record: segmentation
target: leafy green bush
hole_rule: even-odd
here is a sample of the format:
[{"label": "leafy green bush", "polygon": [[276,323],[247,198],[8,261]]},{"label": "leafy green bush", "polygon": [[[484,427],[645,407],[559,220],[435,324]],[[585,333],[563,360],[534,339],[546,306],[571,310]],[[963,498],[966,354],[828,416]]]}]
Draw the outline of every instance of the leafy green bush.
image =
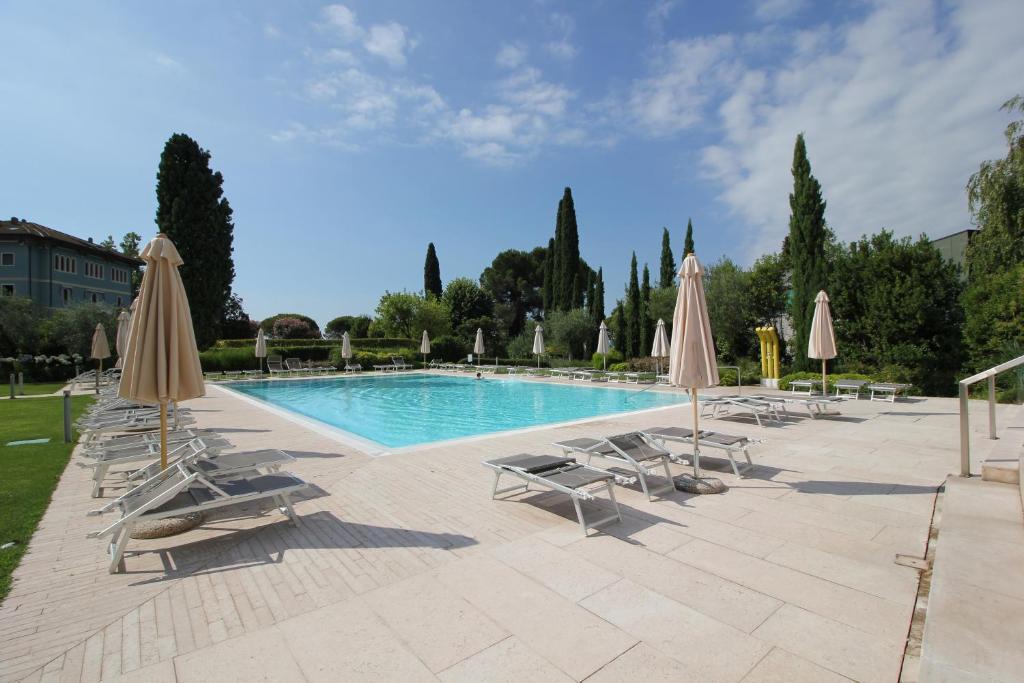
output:
[{"label": "leafy green bush", "polygon": [[445,335],[431,341],[431,357],[437,359],[452,362],[465,358],[467,351],[465,346],[458,338],[449,335]]},{"label": "leafy green bush", "polygon": [[255,357],[253,348],[213,348],[199,353],[201,365],[204,372],[221,372],[227,370],[237,370],[256,369],[261,361]]},{"label": "leafy green bush", "polygon": [[[621,363],[623,360],[623,356],[621,352],[616,349],[611,349],[607,355],[607,364],[609,367],[617,363]],[[591,362],[593,368],[599,370],[605,368],[605,355],[595,352],[592,356]]]},{"label": "leafy green bush", "polygon": [[629,371],[630,367],[630,364],[625,362],[620,362],[608,366],[608,370],[615,372],[622,372]]},{"label": "leafy green bush", "polygon": [[[739,358],[735,364],[739,367],[742,378],[742,386],[748,386],[758,385],[761,379],[760,368],[760,363],[748,358]],[[736,369],[723,367],[719,369],[720,383],[721,386],[736,386],[737,374]]]},{"label": "leafy green bush", "polygon": [[[95,367],[95,361],[87,361],[78,355],[70,356],[62,354],[57,356],[32,356],[24,355],[17,357],[0,358],[0,389],[8,383],[10,374],[23,373],[23,379],[27,382],[57,382],[69,380],[75,376],[76,368],[81,371]],[[104,367],[108,366],[105,361]]]},{"label": "leafy green bush", "polygon": [[272,346],[268,345],[268,355],[279,355],[283,358],[298,358],[303,361],[327,361],[331,352],[331,348],[322,346],[297,346],[279,347],[275,345]]},{"label": "leafy green bush", "polygon": [[340,316],[335,318],[328,322],[324,329],[325,336],[329,339],[340,339],[345,332],[349,332],[350,337],[366,337],[372,319],[368,316],[362,315],[357,316]]}]

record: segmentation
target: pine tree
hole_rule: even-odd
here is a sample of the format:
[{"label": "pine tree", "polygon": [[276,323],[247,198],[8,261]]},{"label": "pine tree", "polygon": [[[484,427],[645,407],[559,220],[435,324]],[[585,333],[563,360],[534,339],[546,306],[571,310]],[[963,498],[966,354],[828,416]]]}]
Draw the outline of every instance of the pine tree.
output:
[{"label": "pine tree", "polygon": [[553,238],[549,240],[544,262],[544,267],[542,297],[542,304],[545,315],[555,310],[554,303],[554,273],[555,251],[555,241]]},{"label": "pine tree", "polygon": [[663,232],[661,250],[659,276],[659,287],[663,288],[673,286],[676,275],[676,266],[670,243],[670,235],[667,228],[663,228]]},{"label": "pine tree", "polygon": [[184,134],[174,134],[167,142],[161,156],[156,185],[157,203],[156,222],[159,230],[173,241],[183,260],[180,272],[189,302],[197,344],[201,350],[217,341],[220,323],[231,296],[231,285],[234,279],[232,210],[222,191],[223,176],[210,168],[210,153],[200,147],[196,141]]},{"label": "pine tree", "polygon": [[651,292],[650,273],[646,262],[643,269],[641,290],[640,291],[640,312],[639,316],[640,324],[640,343],[639,354],[645,356],[649,354],[653,339],[652,336],[653,332],[650,317],[650,306]]},{"label": "pine tree", "polygon": [[794,189],[790,197],[791,214],[789,238],[792,294],[789,310],[794,330],[792,349],[796,370],[810,369],[807,353],[808,342],[815,298],[818,292],[826,286],[827,268],[825,253],[827,234],[824,217],[826,204],[822,197],[820,182],[812,175],[803,135],[799,134],[796,139],[792,169]]},{"label": "pine tree", "polygon": [[684,245],[683,258],[692,253],[694,253],[695,246],[694,245],[693,234],[692,219],[688,219],[688,222],[685,236]]},{"label": "pine tree", "polygon": [[428,245],[426,255],[424,269],[424,294],[433,297],[440,298],[443,294],[439,262],[434,245],[431,241]]},{"label": "pine tree", "polygon": [[635,251],[633,252],[631,262],[629,283],[625,308],[627,320],[626,331],[626,357],[633,358],[638,357],[640,352],[641,324],[640,316],[641,312],[641,299]]}]

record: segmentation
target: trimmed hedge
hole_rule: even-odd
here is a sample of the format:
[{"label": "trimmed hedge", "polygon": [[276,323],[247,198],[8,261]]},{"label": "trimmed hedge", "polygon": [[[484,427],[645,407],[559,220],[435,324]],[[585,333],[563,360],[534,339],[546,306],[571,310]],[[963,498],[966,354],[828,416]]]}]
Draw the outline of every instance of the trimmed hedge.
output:
[{"label": "trimmed hedge", "polygon": [[[789,390],[791,381],[802,380],[821,380],[821,372],[797,372],[788,374],[782,377],[779,382],[779,388],[783,390]],[[830,392],[835,390],[835,380],[848,379],[863,380],[868,382],[877,381],[872,377],[867,375],[856,373],[841,373],[831,374],[828,375],[828,389]]]},{"label": "trimmed hedge", "polygon": [[[351,346],[355,348],[395,348],[418,347],[418,340],[395,338],[360,338],[350,340]],[[332,347],[341,345],[341,339],[268,339],[267,344],[280,348],[296,346],[306,347],[317,346]],[[225,339],[217,341],[213,348],[219,349],[228,348],[254,348],[256,339]]]}]

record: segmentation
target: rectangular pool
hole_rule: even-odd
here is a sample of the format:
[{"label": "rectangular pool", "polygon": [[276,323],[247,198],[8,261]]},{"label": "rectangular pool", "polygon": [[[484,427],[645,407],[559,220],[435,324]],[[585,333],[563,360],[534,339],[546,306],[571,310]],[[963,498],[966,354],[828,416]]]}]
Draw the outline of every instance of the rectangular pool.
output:
[{"label": "rectangular pool", "polygon": [[389,448],[395,448],[446,440],[686,403],[687,396],[676,393],[565,385],[516,379],[475,379],[471,377],[416,374],[412,375],[349,377],[326,379],[242,382],[223,385],[244,395],[320,422]]}]

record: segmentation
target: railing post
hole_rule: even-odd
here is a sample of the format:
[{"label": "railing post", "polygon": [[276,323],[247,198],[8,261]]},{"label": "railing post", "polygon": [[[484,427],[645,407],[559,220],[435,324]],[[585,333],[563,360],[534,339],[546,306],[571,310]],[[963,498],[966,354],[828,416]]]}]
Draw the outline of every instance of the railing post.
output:
[{"label": "railing post", "polygon": [[71,393],[68,389],[63,392],[63,419],[64,443],[70,443],[72,439],[71,416]]},{"label": "railing post", "polygon": [[994,374],[988,378],[988,392],[989,428],[989,438],[994,440],[998,438],[996,432],[996,379]]},{"label": "railing post", "polygon": [[970,442],[969,421],[968,388],[962,381],[959,385],[960,432],[961,477],[970,477]]}]

